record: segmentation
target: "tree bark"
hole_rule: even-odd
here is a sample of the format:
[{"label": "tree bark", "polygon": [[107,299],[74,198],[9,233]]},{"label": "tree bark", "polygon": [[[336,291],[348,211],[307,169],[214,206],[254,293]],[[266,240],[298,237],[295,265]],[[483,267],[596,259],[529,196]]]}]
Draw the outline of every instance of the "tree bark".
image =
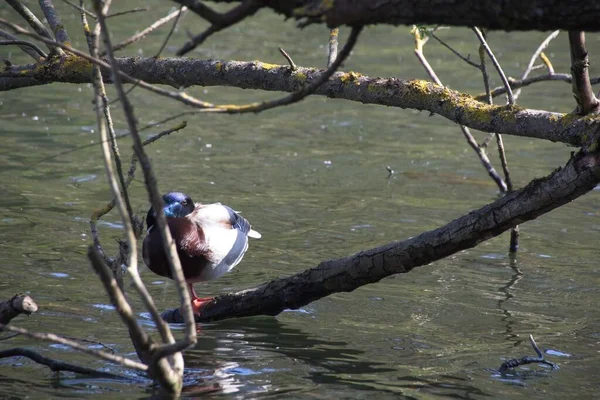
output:
[{"label": "tree bark", "polygon": [[[429,111],[462,125],[483,131],[542,139],[580,146],[598,135],[598,123],[575,115],[520,108],[516,106],[496,106],[484,104],[470,96],[424,80],[407,80],[396,78],[373,78],[352,72],[336,72],[332,78],[316,89],[314,94],[365,103]],[[230,86],[245,89],[257,89],[271,91],[293,92],[318,79],[326,70],[298,67],[293,72],[288,66],[269,64],[256,61],[250,62],[169,58],[164,59],[128,57],[116,59],[119,69],[135,78],[154,84],[166,84],[177,87],[185,87],[194,85],[209,86]],[[0,84],[4,81],[6,86],[0,86],[0,90],[12,89],[16,85],[6,85],[11,79],[32,80],[40,84],[55,82],[82,83],[91,83],[92,63],[75,56],[50,60],[45,65],[34,64],[10,68],[0,72]],[[104,82],[112,82],[112,74],[107,70],[103,70]]]},{"label": "tree bark", "polygon": [[[266,6],[287,17],[299,19],[304,23],[326,23],[329,27],[377,24],[407,25],[414,24],[426,24],[460,26],[474,26],[494,30],[537,30],[541,31],[561,29],[566,30],[575,29],[589,31],[600,31],[600,2],[585,0],[573,0],[569,1],[549,0],[524,1],[520,0],[473,0],[467,1],[445,0],[316,0],[271,0],[266,2]],[[229,0],[211,0],[215,2],[242,2]],[[183,1],[173,0],[183,5]]]},{"label": "tree bark", "polygon": [[[350,292],[361,286],[376,282],[390,275],[409,272],[414,268],[436,261],[496,236],[516,225],[534,219],[583,195],[600,183],[600,153],[587,154],[582,151],[571,157],[564,168],[560,168],[547,177],[534,180],[527,186],[477,210],[461,217],[440,228],[423,233],[413,238],[360,252],[347,258],[322,262],[318,266],[287,278],[278,279],[247,290],[215,297],[203,310],[202,315],[196,317],[197,322],[213,321],[227,318],[260,315],[275,315],[286,309],[296,309],[335,292]],[[181,322],[181,316],[177,308],[163,313],[163,318],[168,322]]]}]

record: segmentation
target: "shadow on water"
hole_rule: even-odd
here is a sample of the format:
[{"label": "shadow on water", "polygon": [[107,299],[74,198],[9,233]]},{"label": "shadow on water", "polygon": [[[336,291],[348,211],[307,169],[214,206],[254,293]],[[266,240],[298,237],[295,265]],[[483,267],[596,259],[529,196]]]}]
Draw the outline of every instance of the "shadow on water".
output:
[{"label": "shadow on water", "polygon": [[467,378],[447,375],[440,375],[431,377],[399,376],[401,372],[395,365],[368,360],[366,352],[350,347],[347,342],[324,340],[291,325],[270,317],[258,317],[223,321],[203,326],[198,343],[194,349],[186,353],[186,366],[188,371],[184,391],[189,396],[224,393],[265,394],[272,392],[279,394],[291,392],[312,398],[327,398],[318,392],[324,383],[343,397],[343,393],[354,398],[365,398],[374,394],[379,397],[415,398],[404,392],[418,392],[450,397],[469,399],[473,396],[488,396],[485,392],[468,384]]}]

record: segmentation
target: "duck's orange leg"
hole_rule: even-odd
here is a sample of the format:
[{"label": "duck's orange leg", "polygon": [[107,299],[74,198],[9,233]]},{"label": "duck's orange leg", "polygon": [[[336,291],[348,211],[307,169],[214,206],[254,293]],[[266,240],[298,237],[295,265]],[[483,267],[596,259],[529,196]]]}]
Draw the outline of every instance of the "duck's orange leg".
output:
[{"label": "duck's orange leg", "polygon": [[196,315],[200,315],[201,313],[201,309],[203,308],[204,304],[210,302],[213,298],[209,297],[203,298],[198,297],[193,287],[193,284],[189,283],[188,282],[188,287],[190,294],[193,313]]}]

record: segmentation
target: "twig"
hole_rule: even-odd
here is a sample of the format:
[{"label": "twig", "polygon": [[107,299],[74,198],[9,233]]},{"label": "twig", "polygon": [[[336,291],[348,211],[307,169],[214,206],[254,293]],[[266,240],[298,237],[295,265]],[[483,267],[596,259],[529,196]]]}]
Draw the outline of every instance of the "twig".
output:
[{"label": "twig", "polygon": [[289,55],[282,47],[278,47],[278,49],[280,52],[288,62],[290,66],[291,71],[295,71],[297,70],[297,66]]},{"label": "twig", "polygon": [[[140,280],[137,271],[137,240],[133,229],[134,223],[132,219],[131,206],[127,207],[124,199],[127,193],[127,189],[122,171],[119,171],[119,179],[122,185],[122,191],[120,191],[115,178],[115,173],[112,167],[110,155],[110,150],[108,146],[106,129],[100,110],[97,109],[96,113],[102,147],[103,158],[109,183],[125,228],[129,254],[128,265],[128,271],[134,280],[134,285],[141,294],[146,307],[152,316],[163,341],[170,343],[175,341],[168,327],[161,319],[152,299],[148,294]],[[102,96],[103,86],[102,77],[99,68],[95,66],[94,71],[94,86],[96,94],[96,102],[98,102]],[[101,26],[105,30],[105,21],[102,9],[98,11],[99,5],[96,10],[99,21],[102,21]],[[97,47],[93,45],[91,51],[93,56],[97,56]],[[108,49],[109,43],[106,43]]]},{"label": "twig", "polygon": [[40,7],[44,13],[45,16],[55,36],[57,41],[65,45],[70,46],[71,41],[67,32],[62,22],[60,17],[56,11],[52,2],[52,0],[39,0]]},{"label": "twig", "polygon": [[[162,18],[158,20],[145,29],[117,44],[113,48],[114,52],[121,50],[127,46],[140,40],[158,28],[167,23],[175,18],[179,18],[180,14],[186,11],[186,7],[183,7],[178,10],[173,12]],[[105,50],[100,53],[101,58],[107,54]]]},{"label": "twig", "polygon": [[[161,132],[143,142],[143,146],[153,143],[159,139],[172,133],[183,129],[187,126],[187,122],[184,121],[174,127]],[[94,211],[91,218],[93,220],[97,220],[109,212],[115,207],[116,203],[116,199],[114,197],[111,201],[101,208]],[[138,159],[134,152],[131,157],[130,167],[127,173],[127,177],[125,183],[126,187],[128,188],[134,178]],[[129,136],[127,135],[121,135],[120,137]],[[145,129],[143,127],[140,131]]]},{"label": "twig", "polygon": [[535,363],[540,364],[544,364],[550,366],[552,370],[560,369],[558,365],[552,362],[545,360],[543,354],[537,345],[531,333],[529,336],[530,342],[532,346],[538,357],[534,357],[526,356],[522,358],[518,359],[512,359],[505,362],[500,366],[499,371],[501,374],[505,374],[509,370],[517,367],[523,365]]},{"label": "twig", "polygon": [[573,78],[572,86],[573,94],[577,103],[577,112],[581,115],[586,115],[592,112],[597,111],[600,106],[600,102],[596,97],[591,87],[588,70],[589,70],[589,61],[585,41],[585,33],[582,31],[569,31],[569,39],[571,58],[571,71]]},{"label": "twig", "polygon": [[160,48],[155,55],[156,59],[160,56],[164,49],[167,45],[172,35],[176,29],[182,15],[187,9],[183,6],[180,6],[179,10],[175,19],[167,35]]},{"label": "twig", "polygon": [[[529,73],[533,71],[535,62],[536,62],[537,58],[541,56],[542,52],[549,46],[550,42],[558,36],[561,30],[556,30],[548,35],[544,41],[540,45],[533,54],[526,69],[521,77],[521,81],[525,80],[528,77]],[[514,94],[515,101],[519,96],[522,90],[518,89]],[[549,72],[552,73],[551,67],[551,63],[550,65]],[[541,59],[544,61],[544,58]]]},{"label": "twig", "polygon": [[132,13],[143,12],[148,11],[148,8],[143,7],[141,8],[136,8],[124,11],[118,12],[112,14],[108,14],[106,17],[106,18],[110,18],[124,15]]},{"label": "twig", "polygon": [[[8,4],[12,6],[34,30],[38,35],[47,39],[52,40],[53,38],[52,34],[48,31],[39,19],[24,5],[18,0],[6,0]],[[60,48],[50,43],[45,42],[50,50],[60,55],[64,55],[64,51]]]},{"label": "twig", "polygon": [[[32,54],[23,47],[28,47],[34,50],[37,54],[43,58],[47,58],[47,55],[35,44],[31,42],[22,40],[1,40],[0,45],[16,45],[20,47],[27,53],[31,55]],[[39,63],[41,57],[34,57]],[[0,32],[0,36],[4,36],[1,34]]]},{"label": "twig", "polygon": [[[134,144],[134,150],[139,160],[143,170],[152,205],[157,215],[158,224],[163,240],[165,251],[180,297],[180,301],[186,321],[185,336],[183,340],[175,342],[167,325],[162,323],[165,336],[162,340],[173,346],[169,346],[170,352],[162,356],[172,355],[192,346],[196,343],[196,330],[189,296],[180,262],[164,216],[162,201],[149,160],[144,150],[131,104],[125,94],[119,75],[115,73],[114,85],[122,104],[128,125]],[[110,63],[113,71],[118,71],[105,19],[100,0],[95,0],[94,5],[95,9]],[[139,291],[144,302],[154,319],[158,314],[156,307],[152,311],[153,301],[149,295],[144,295],[144,285],[139,279]],[[121,206],[119,208],[128,233],[128,240],[135,244],[135,239],[131,226],[126,226],[129,222],[126,214],[127,210]],[[136,282],[137,263],[129,263],[128,270]],[[113,194],[117,199],[117,204],[120,204],[118,191],[113,186]],[[183,358],[179,356],[181,367],[183,368]],[[132,253],[135,253],[135,246],[132,246]],[[159,357],[153,360],[158,362]],[[177,369],[176,364],[172,368]],[[157,325],[161,325],[160,321]]]},{"label": "twig", "polygon": [[326,70],[313,82],[294,92],[289,95],[279,99],[261,103],[254,103],[242,105],[221,105],[201,110],[201,112],[213,112],[237,114],[240,113],[256,113],[277,107],[291,104],[299,101],[311,94],[320,86],[330,78],[349,55],[356,43],[362,29],[362,25],[357,27],[353,27],[346,43],[338,55],[334,63]]},{"label": "twig", "polygon": [[19,357],[26,357],[39,364],[47,366],[54,372],[65,371],[86,375],[103,378],[125,380],[132,380],[132,378],[115,374],[108,372],[100,371],[56,360],[43,356],[40,354],[31,350],[23,348],[14,348],[0,351],[0,358]]},{"label": "twig", "polygon": [[243,0],[242,3],[227,12],[223,14],[218,13],[207,7],[198,1],[182,0],[175,0],[177,3],[188,6],[191,10],[210,22],[211,26],[203,32],[193,37],[189,42],[185,43],[177,53],[178,56],[182,56],[194,49],[205,41],[209,37],[213,34],[231,26],[256,13],[262,6],[262,0]]},{"label": "twig", "polygon": [[[523,80],[518,80],[509,78],[509,82],[512,89],[517,89],[528,86],[535,83],[547,81],[563,81],[568,83],[572,83],[572,78],[570,74],[558,73],[551,72],[547,74],[528,78]],[[492,97],[496,97],[505,93],[506,93],[506,86],[499,86],[491,90]],[[481,101],[487,99],[487,95],[486,93],[474,96],[475,99]],[[596,84],[600,83],[600,78],[594,78],[590,80],[592,84]],[[539,56],[542,57],[543,53]]]},{"label": "twig", "polygon": [[127,358],[102,351],[101,350],[91,349],[76,342],[59,336],[52,333],[45,333],[31,332],[25,329],[10,325],[0,324],[0,328],[19,333],[30,338],[62,344],[68,346],[85,353],[110,361],[115,362],[123,366],[143,371],[148,371],[148,366]]},{"label": "twig", "polygon": [[329,43],[329,47],[327,67],[329,68],[333,63],[337,57],[338,47],[338,38],[339,30],[338,28],[334,28],[330,30]]},{"label": "twig", "polygon": [[[514,105],[515,99],[509,86],[507,86],[507,80],[500,66],[495,58],[491,49],[488,45],[484,35],[476,26],[473,29],[480,41],[479,53],[481,70],[487,97],[488,104],[493,104],[493,99],[491,95],[489,81],[485,60],[486,52],[501,76],[506,88],[508,95],[508,100],[510,105]],[[508,166],[502,135],[496,132],[495,136],[500,160],[504,175],[504,180],[506,184],[505,190],[501,192],[505,195],[513,191],[513,187]],[[511,230],[511,235],[509,245],[509,253],[513,254],[517,252],[519,245],[519,226],[515,225]]]},{"label": "twig", "polygon": [[81,12],[85,13],[86,15],[96,19],[96,15],[90,11],[82,7],[75,4],[68,0],[61,0],[65,3],[75,8]]},{"label": "twig", "polygon": [[[132,77],[119,70],[115,72],[127,82],[136,84],[152,92],[181,102],[184,104],[198,108],[211,108],[215,106],[210,103],[204,102],[186,93],[176,92],[163,89]],[[15,32],[35,38],[45,43],[59,47],[94,64],[110,70],[111,66],[101,59],[92,57],[84,52],[64,45],[53,40],[45,38],[30,32],[16,24],[0,17],[0,23],[13,29]]]},{"label": "twig", "polygon": [[[468,128],[464,125],[460,125],[461,130],[468,144],[475,152],[489,175],[503,193],[506,191],[506,185],[491,163],[484,148],[478,145],[475,139]],[[423,48],[428,39],[426,35],[424,38],[420,31],[415,25],[411,31],[415,39],[415,54],[433,81],[437,83],[438,85],[443,86],[441,81],[429,63],[424,54]]]},{"label": "twig", "polygon": [[508,102],[511,106],[515,103],[511,87],[506,76],[503,71],[498,61],[493,53],[481,31],[477,27],[473,27],[473,30],[478,38],[481,44],[484,48],[497,71],[505,87],[507,92]]},{"label": "twig", "polygon": [[429,31],[428,34],[453,53],[454,54],[470,65],[478,69],[481,69],[480,65],[474,62],[469,58],[464,56],[457,51],[436,35],[431,31]]}]

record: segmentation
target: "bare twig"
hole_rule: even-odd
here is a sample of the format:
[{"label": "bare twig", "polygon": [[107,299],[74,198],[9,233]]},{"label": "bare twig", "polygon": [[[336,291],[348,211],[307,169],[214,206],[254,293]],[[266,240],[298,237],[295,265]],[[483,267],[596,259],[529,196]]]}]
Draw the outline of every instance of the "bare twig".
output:
[{"label": "bare twig", "polygon": [[[174,127],[161,132],[151,137],[143,142],[143,146],[153,143],[159,139],[172,133],[183,129],[187,126],[187,122],[183,121]],[[92,220],[96,221],[109,212],[116,206],[116,200],[114,197],[111,201],[101,208],[94,211],[91,218]],[[131,157],[130,167],[127,173],[127,177],[124,185],[128,188],[134,178],[138,160],[134,152]],[[127,135],[121,135],[120,137],[129,136]],[[144,130],[143,127],[140,131]],[[152,124],[153,126],[157,124]],[[180,117],[178,116],[174,118]]]},{"label": "bare twig", "polygon": [[[530,60],[526,69],[521,77],[521,81],[525,80],[529,75],[529,73],[533,71],[535,62],[536,62],[537,58],[541,56],[542,52],[549,46],[550,42],[558,36],[561,30],[556,30],[548,35],[544,41],[540,45],[533,54]],[[518,89],[514,94],[515,101],[519,96],[522,90]],[[553,70],[551,70],[551,63],[550,65],[549,72],[553,74]],[[544,60],[544,58],[541,59]],[[511,85],[512,88],[512,82]]]},{"label": "bare twig", "polygon": [[[164,25],[170,21],[174,19],[178,19],[181,14],[187,10],[184,6],[178,10],[173,12],[162,18],[158,20],[145,29],[139,32],[127,39],[113,46],[113,51],[119,51],[127,46],[140,40],[158,28]],[[102,51],[99,56],[103,57],[106,55],[106,51]]]},{"label": "bare twig", "polygon": [[[509,78],[509,82],[512,89],[517,89],[531,85],[531,84],[548,81],[562,81],[568,83],[572,83],[572,78],[570,74],[552,72],[547,74],[527,78],[523,80],[518,80]],[[506,86],[499,86],[490,91],[493,98],[506,93]],[[484,93],[473,97],[481,101],[487,99],[487,94]],[[591,79],[591,84],[596,84],[600,83],[600,77]],[[543,53],[540,56],[542,59]]]},{"label": "bare twig", "polygon": [[[41,21],[24,5],[18,0],[6,0],[23,18],[34,30],[38,35],[47,39],[52,40],[53,38],[52,34],[48,31]],[[51,51],[56,53],[60,55],[64,55],[64,51],[60,48],[50,43],[46,43]]]},{"label": "bare twig", "polygon": [[270,109],[294,103],[299,101],[311,94],[320,86],[330,78],[349,55],[356,43],[362,29],[362,25],[358,27],[353,27],[346,43],[338,55],[334,63],[314,81],[299,90],[279,99],[261,103],[254,103],[243,105],[221,105],[202,110],[202,112],[215,112],[236,114],[241,113],[258,113]]},{"label": "bare twig", "polygon": [[[39,62],[41,60],[40,56],[43,58],[47,58],[47,55],[35,44],[31,42],[22,40],[0,40],[0,46],[7,45],[17,45],[27,53],[31,55],[31,52],[23,47],[27,47],[34,50],[39,56],[34,56],[34,59]],[[1,32],[0,36],[2,36]]]},{"label": "bare twig", "polygon": [[[157,213],[158,225],[163,238],[163,243],[169,264],[180,295],[180,301],[186,321],[186,334],[184,339],[175,343],[166,324],[164,329],[167,337],[162,339],[167,343],[175,345],[170,347],[171,352],[163,354],[163,356],[172,355],[193,345],[196,341],[196,333],[194,319],[189,296],[180,262],[164,216],[162,198],[158,190],[150,162],[143,148],[143,144],[140,138],[132,107],[124,92],[119,76],[115,73],[114,85],[122,104],[130,132],[134,142],[134,150],[139,160],[143,170],[152,205]],[[94,4],[108,56],[113,71],[118,71],[103,11],[101,7],[101,0],[96,0]],[[144,296],[143,290],[139,290],[146,305],[153,314],[151,310],[153,303],[149,295]],[[179,361],[172,366],[175,371],[181,368],[180,374],[182,374],[183,364],[183,358],[178,356]],[[125,207],[119,207],[124,223],[128,221]],[[134,269],[132,275],[134,279],[137,271],[137,262],[129,264],[128,269]],[[130,241],[135,242],[132,229],[128,235]],[[119,193],[113,189],[113,195],[119,200]],[[131,253],[135,253],[134,246]],[[144,287],[140,280],[140,287]],[[126,231],[130,231],[130,226]]]},{"label": "bare twig", "polygon": [[30,338],[62,344],[73,348],[79,351],[110,361],[115,362],[123,366],[143,371],[147,371],[148,367],[145,365],[127,358],[99,350],[91,349],[76,342],[51,333],[45,333],[31,332],[25,329],[10,325],[0,324],[0,328],[19,333]]},{"label": "bare twig", "polygon": [[[215,106],[210,103],[204,102],[196,98],[185,93],[166,90],[134,78],[119,70],[115,72],[127,82],[136,84],[154,93],[180,101],[184,104],[198,108],[210,108]],[[5,19],[0,18],[0,23],[13,29],[15,32],[35,38],[45,43],[59,47],[92,63],[107,69],[111,69],[110,65],[101,59],[95,58],[83,52],[50,39],[45,38],[31,32]]]},{"label": "bare twig", "polygon": [[[488,174],[503,193],[506,191],[506,184],[492,165],[488,157],[484,147],[478,145],[475,139],[468,128],[466,126],[460,125],[461,130],[470,147],[474,150]],[[442,87],[442,83],[424,55],[423,48],[429,37],[422,35],[420,30],[415,25],[411,32],[415,39],[415,54],[433,81]]]},{"label": "bare twig", "polygon": [[538,357],[532,357],[526,356],[520,359],[512,359],[505,362],[500,366],[499,371],[501,374],[505,374],[509,370],[517,367],[523,365],[535,363],[540,364],[544,364],[550,366],[552,370],[560,369],[558,365],[549,361],[545,360],[543,354],[537,345],[532,335],[530,333],[529,339],[532,346]]},{"label": "bare twig", "polygon": [[600,102],[596,97],[591,87],[588,70],[589,70],[589,61],[585,41],[585,33],[582,31],[569,31],[569,40],[571,55],[571,71],[573,78],[572,86],[573,90],[573,94],[577,103],[577,112],[581,115],[585,115],[597,111],[600,106]]},{"label": "bare twig", "polygon": [[56,360],[49,358],[31,350],[23,348],[14,348],[0,351],[0,358],[17,357],[26,357],[39,364],[47,366],[54,372],[65,371],[102,378],[115,379],[132,380],[131,378],[115,374],[108,372],[100,371]]},{"label": "bare twig", "polygon": [[[484,35],[476,26],[473,29],[480,41],[479,53],[481,70],[487,97],[488,104],[493,104],[493,99],[491,95],[489,83],[489,74],[488,76],[485,60],[486,52],[501,76],[506,88],[508,95],[508,100],[510,105],[514,105],[515,100],[507,80],[499,64],[495,58],[491,49],[488,45]],[[506,184],[506,189],[502,192],[505,194],[513,192],[513,187],[505,151],[502,135],[497,133],[495,135],[500,160],[504,175],[504,180]],[[515,225],[511,230],[511,236],[509,246],[509,252],[514,253],[518,250],[519,244],[519,226]]]},{"label": "bare twig", "polygon": [[512,106],[515,102],[513,96],[512,90],[510,86],[509,82],[493,52],[487,43],[483,34],[479,28],[473,26],[473,30],[481,43],[497,71],[507,91],[508,103]]},{"label": "bare twig", "polygon": [[297,70],[297,66],[289,55],[282,47],[278,47],[278,49],[280,52],[288,62],[290,66],[291,71],[295,71]]},{"label": "bare twig", "polygon": [[209,37],[213,34],[231,26],[256,13],[262,6],[262,0],[243,0],[240,4],[224,14],[217,13],[200,2],[193,0],[174,0],[178,3],[187,6],[191,10],[210,22],[211,26],[205,31],[195,36],[180,49],[177,53],[178,56],[182,56],[194,49],[205,41]]},{"label": "bare twig", "polygon": [[155,57],[159,57],[168,43],[172,35],[176,29],[182,15],[187,9],[183,6],[180,6],[178,13],[170,29],[161,46],[155,55]]},{"label": "bare twig", "polygon": [[454,54],[470,65],[476,68],[481,69],[480,65],[474,62],[469,58],[464,56],[457,51],[444,41],[437,36],[434,32],[430,31],[427,33]]},{"label": "bare twig", "polygon": [[52,0],[39,0],[40,6],[55,36],[57,41],[65,45],[70,46],[71,41],[67,32],[62,22],[60,17],[56,11],[52,2]]},{"label": "bare twig", "polygon": [[108,14],[105,18],[109,18],[125,15],[132,13],[135,13],[148,11],[148,8],[143,7],[141,8],[136,8],[124,11],[118,12],[112,14]]},{"label": "bare twig", "polygon": [[[125,228],[129,254],[128,267],[128,271],[134,280],[134,285],[141,294],[146,307],[152,316],[163,341],[167,343],[173,343],[174,339],[169,329],[162,320],[152,300],[141,281],[137,272],[137,241],[133,227],[134,225],[132,218],[131,205],[127,206],[125,200],[127,192],[127,188],[121,168],[119,172],[119,179],[122,185],[120,192],[115,177],[115,172],[113,171],[107,139],[106,130],[100,111],[97,108],[97,117],[103,156],[106,172],[112,192],[119,210]],[[94,72],[95,80],[94,86],[96,93],[96,102],[100,100],[104,88],[100,71],[98,67],[94,67]],[[93,45],[91,49],[93,57],[97,55],[97,47]],[[109,125],[110,117],[110,113],[106,114],[106,107],[105,109],[106,125]],[[103,14],[96,9],[99,20],[104,21]],[[114,153],[114,141],[112,137],[110,138],[113,143],[113,155]]]},{"label": "bare twig", "polygon": [[90,11],[88,10],[87,10],[81,6],[79,6],[68,0],[61,0],[65,3],[75,8],[81,12],[85,13],[86,15],[96,19],[96,15]]},{"label": "bare twig", "polygon": [[338,38],[339,30],[338,28],[334,28],[330,30],[329,43],[329,47],[327,67],[329,68],[333,63],[337,57],[338,47]]}]

